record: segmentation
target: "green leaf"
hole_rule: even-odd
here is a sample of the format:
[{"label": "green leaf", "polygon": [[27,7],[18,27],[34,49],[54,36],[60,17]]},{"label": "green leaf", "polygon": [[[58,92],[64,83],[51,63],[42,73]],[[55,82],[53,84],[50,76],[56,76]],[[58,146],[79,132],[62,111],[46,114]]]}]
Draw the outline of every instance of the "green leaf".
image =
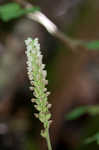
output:
[{"label": "green leaf", "polygon": [[97,40],[95,41],[82,43],[83,45],[84,46],[89,49],[92,50],[99,50],[99,40]]},{"label": "green leaf", "polygon": [[12,19],[20,17],[28,13],[33,12],[39,10],[39,8],[38,7],[26,8],[25,9],[20,7],[20,5],[16,3],[10,3],[0,6],[0,18],[4,21],[8,21]]},{"label": "green leaf", "polygon": [[89,144],[96,141],[98,145],[99,143],[99,132],[97,133],[96,134],[92,136],[87,138],[88,139],[85,139],[84,143],[87,144]]},{"label": "green leaf", "polygon": [[99,113],[99,105],[95,106],[88,106],[88,110],[87,110],[90,115],[98,115]]},{"label": "green leaf", "polygon": [[99,105],[95,106],[84,106],[77,108],[71,112],[66,115],[65,118],[69,120],[73,120],[78,118],[82,115],[86,113],[90,114],[91,115],[98,115],[99,113]]},{"label": "green leaf", "polygon": [[77,108],[68,114],[66,115],[66,119],[71,120],[72,120],[76,119],[82,115],[86,112],[86,105],[85,107],[81,107]]}]

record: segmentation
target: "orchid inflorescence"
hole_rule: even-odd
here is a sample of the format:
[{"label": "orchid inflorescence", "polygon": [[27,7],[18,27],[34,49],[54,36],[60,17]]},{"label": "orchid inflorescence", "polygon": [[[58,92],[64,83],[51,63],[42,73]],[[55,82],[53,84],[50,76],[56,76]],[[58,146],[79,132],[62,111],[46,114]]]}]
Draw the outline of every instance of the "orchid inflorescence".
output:
[{"label": "orchid inflorescence", "polygon": [[32,99],[32,103],[33,102],[35,103],[35,107],[38,111],[38,115],[36,112],[35,116],[42,122],[44,126],[44,130],[42,132],[41,130],[41,135],[46,138],[47,138],[48,134],[48,132],[51,122],[51,113],[49,112],[49,108],[51,108],[51,104],[48,103],[48,96],[50,93],[49,91],[48,93],[46,86],[48,83],[48,81],[46,79],[47,73],[45,69],[45,65],[42,63],[42,59],[43,57],[40,51],[40,43],[39,45],[38,40],[36,37],[33,41],[32,38],[28,38],[25,42],[27,49],[25,53],[26,53],[27,57],[27,67],[28,75],[31,85],[30,89],[33,90],[33,95],[36,97]]}]

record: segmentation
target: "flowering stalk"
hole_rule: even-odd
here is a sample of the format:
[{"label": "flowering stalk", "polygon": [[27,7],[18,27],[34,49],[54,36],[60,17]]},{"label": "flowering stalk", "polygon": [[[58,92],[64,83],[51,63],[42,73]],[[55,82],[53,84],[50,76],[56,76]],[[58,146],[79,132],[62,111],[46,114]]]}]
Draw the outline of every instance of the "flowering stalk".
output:
[{"label": "flowering stalk", "polygon": [[48,147],[49,150],[52,150],[49,135],[49,129],[51,122],[50,117],[51,119],[51,113],[49,112],[49,108],[51,108],[51,104],[48,103],[48,95],[50,94],[47,90],[46,86],[48,83],[48,81],[46,79],[47,73],[45,69],[44,71],[45,66],[42,62],[42,57],[40,50],[40,43],[39,45],[38,40],[36,37],[33,41],[32,38],[28,38],[25,42],[27,48],[26,52],[27,58],[27,65],[28,75],[31,85],[30,89],[33,90],[33,95],[36,97],[32,99],[32,103],[33,102],[35,103],[34,107],[38,110],[38,114],[35,114],[35,115],[43,124],[44,128],[45,129],[41,131],[41,137],[42,135],[46,139]]}]

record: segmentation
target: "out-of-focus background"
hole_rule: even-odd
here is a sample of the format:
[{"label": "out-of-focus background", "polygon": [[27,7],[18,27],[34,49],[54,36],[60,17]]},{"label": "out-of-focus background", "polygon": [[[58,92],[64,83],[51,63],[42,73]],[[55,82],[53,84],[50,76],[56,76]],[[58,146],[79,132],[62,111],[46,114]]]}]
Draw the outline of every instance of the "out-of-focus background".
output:
[{"label": "out-of-focus background", "polygon": [[[26,15],[18,18],[10,20],[6,22],[0,19],[0,150],[48,150],[44,139],[40,135],[40,130],[43,128],[41,123],[33,115],[36,111],[33,106],[30,100],[32,97],[32,93],[29,89],[30,84],[27,76],[26,63],[25,49],[24,40],[28,37],[38,37],[41,45],[41,50],[44,57],[43,61],[46,65],[48,76],[49,83],[48,88],[51,93],[49,100],[52,105],[52,110],[51,108],[53,122],[50,129],[51,142],[54,150],[58,150],[91,149],[98,149],[99,145],[99,118],[98,114],[99,112],[98,108],[99,100],[99,54],[98,50],[85,50],[84,47],[80,47],[73,51],[64,43],[47,32],[45,28],[36,22],[27,18]],[[28,0],[27,2],[32,4],[34,6],[38,6],[43,13],[57,25],[59,29],[67,36],[71,37],[72,39],[88,41],[97,40],[99,39],[99,0],[53,0],[55,1],[47,0]],[[0,0],[0,10],[1,6],[10,3],[15,2],[20,5],[24,0]],[[70,115],[67,114],[72,112]],[[74,112],[71,111],[75,110]]]}]

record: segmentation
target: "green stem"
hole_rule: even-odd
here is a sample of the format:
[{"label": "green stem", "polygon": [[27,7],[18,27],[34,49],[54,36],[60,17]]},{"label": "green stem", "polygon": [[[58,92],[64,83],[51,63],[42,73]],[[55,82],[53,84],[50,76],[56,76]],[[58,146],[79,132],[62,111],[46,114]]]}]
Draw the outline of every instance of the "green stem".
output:
[{"label": "green stem", "polygon": [[50,138],[49,134],[49,130],[48,128],[46,132],[47,132],[46,140],[48,148],[48,150],[52,150],[52,148]]}]

